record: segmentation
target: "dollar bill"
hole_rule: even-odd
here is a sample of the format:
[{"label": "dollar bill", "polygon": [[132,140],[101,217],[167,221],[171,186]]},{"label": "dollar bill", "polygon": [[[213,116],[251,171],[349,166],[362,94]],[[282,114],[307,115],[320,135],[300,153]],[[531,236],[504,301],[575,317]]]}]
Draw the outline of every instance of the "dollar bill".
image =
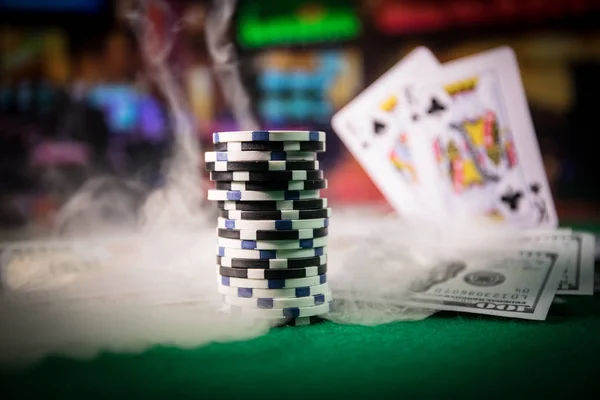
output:
[{"label": "dollar bill", "polygon": [[124,241],[120,236],[113,239],[91,240],[73,240],[59,239],[37,240],[4,243],[0,243],[0,290],[23,289],[39,289],[62,283],[77,274],[106,267],[119,261],[118,257],[132,252],[136,243]]},{"label": "dollar bill", "polygon": [[459,262],[430,273],[427,279],[416,282],[408,295],[407,305],[415,307],[462,312],[535,320],[544,320],[546,317],[565,269],[568,258],[566,253],[547,251],[519,251],[512,254],[504,255],[493,260],[483,258],[479,260],[471,260],[469,265]]},{"label": "dollar bill", "polygon": [[595,236],[589,233],[566,230],[558,230],[544,233],[524,234],[524,242],[539,249],[543,249],[550,250],[566,254],[567,259],[567,264],[558,287],[557,295],[593,295],[594,291],[594,264]]}]

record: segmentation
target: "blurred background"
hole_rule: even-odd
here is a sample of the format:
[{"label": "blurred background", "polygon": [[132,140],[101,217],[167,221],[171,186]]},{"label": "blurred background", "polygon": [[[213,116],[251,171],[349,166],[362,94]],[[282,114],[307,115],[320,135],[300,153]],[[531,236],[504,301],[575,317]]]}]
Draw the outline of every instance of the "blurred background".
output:
[{"label": "blurred background", "polygon": [[[426,45],[444,62],[501,45],[509,45],[516,51],[529,103],[561,221],[599,220],[600,189],[598,183],[598,128],[600,81],[600,0],[291,0],[281,1],[241,0],[232,33],[241,58],[240,67],[263,128],[312,129],[328,131],[327,152],[321,158],[330,186],[326,194],[335,203],[385,202],[381,195],[329,127],[332,115],[417,45]],[[0,0],[0,230],[34,226],[50,229],[55,211],[88,177],[107,174],[136,179],[150,188],[162,185],[161,162],[168,156],[173,136],[166,99],[146,74],[136,41],[126,18],[133,2],[126,0]],[[201,146],[210,147],[212,131],[238,129],[218,86],[206,48],[204,25],[211,1],[175,0],[168,2],[181,22],[170,64],[189,105],[188,113]]]}]

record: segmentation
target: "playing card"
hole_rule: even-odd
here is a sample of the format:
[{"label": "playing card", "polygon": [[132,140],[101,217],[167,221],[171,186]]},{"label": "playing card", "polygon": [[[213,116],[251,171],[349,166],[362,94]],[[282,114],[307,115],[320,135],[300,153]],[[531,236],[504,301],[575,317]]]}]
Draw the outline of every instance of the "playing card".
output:
[{"label": "playing card", "polygon": [[420,138],[435,158],[434,166],[438,189],[450,213],[484,215],[524,228],[551,228],[557,226],[557,217],[521,80],[515,55],[511,49],[502,47],[470,57],[463,58],[446,64],[426,82],[422,81],[409,85],[412,130],[422,130]]},{"label": "playing card", "polygon": [[421,47],[415,49],[334,116],[332,120],[332,126],[354,157],[359,161],[393,207],[401,214],[413,214],[421,212],[432,212],[437,206],[440,197],[427,195],[427,184],[433,180],[422,175],[421,164],[426,164],[427,150],[423,145],[414,144],[414,132],[410,132],[410,113],[404,85],[436,72],[439,66],[437,60],[428,49]]}]

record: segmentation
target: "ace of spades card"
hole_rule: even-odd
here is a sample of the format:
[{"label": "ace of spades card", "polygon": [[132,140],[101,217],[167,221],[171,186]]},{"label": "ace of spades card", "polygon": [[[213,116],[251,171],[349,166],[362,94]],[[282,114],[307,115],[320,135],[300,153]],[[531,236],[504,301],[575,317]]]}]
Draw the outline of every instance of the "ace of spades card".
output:
[{"label": "ace of spades card", "polygon": [[410,130],[410,115],[404,87],[408,83],[437,71],[439,64],[431,52],[426,48],[418,47],[405,57],[335,115],[332,120],[332,127],[352,154],[357,159],[386,198],[400,214],[430,213],[438,207],[439,197],[429,196],[426,184],[433,181],[424,175],[427,171],[421,167],[424,162],[426,149],[417,146],[420,142],[414,140],[415,133]]},{"label": "ace of spades card", "polygon": [[515,55],[510,48],[503,47],[444,64],[440,72],[424,81],[418,82],[408,88],[410,94],[413,129],[422,131],[421,140],[427,141],[425,146],[434,154],[437,184],[439,192],[449,213],[456,214],[486,215],[513,225],[525,228],[555,228],[558,223],[554,205],[523,88]]}]

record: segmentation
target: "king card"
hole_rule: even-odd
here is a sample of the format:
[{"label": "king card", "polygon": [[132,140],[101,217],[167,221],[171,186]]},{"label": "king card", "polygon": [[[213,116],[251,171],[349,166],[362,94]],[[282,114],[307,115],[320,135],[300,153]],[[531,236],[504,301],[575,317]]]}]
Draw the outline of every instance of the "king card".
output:
[{"label": "king card", "polygon": [[418,82],[408,88],[412,98],[412,125],[424,132],[420,137],[435,157],[435,166],[439,189],[449,212],[484,215],[524,228],[552,228],[557,226],[557,216],[530,115],[515,55],[511,49],[504,47],[458,60],[443,65],[439,73],[426,83]]}]

